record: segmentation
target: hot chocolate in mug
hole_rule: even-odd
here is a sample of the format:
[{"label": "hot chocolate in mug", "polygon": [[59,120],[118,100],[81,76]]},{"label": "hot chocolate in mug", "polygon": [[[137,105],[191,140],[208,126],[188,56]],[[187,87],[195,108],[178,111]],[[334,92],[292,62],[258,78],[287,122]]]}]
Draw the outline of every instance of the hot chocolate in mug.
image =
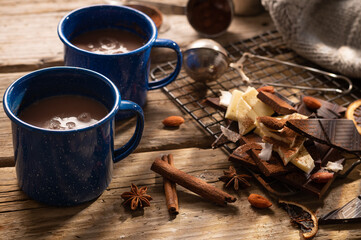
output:
[{"label": "hot chocolate in mug", "polygon": [[[105,5],[96,5],[82,8],[73,11],[66,15],[60,22],[58,26],[58,34],[61,40],[64,44],[64,59],[65,65],[81,67],[93,70],[107,76],[118,88],[124,100],[130,100],[143,107],[146,102],[147,91],[160,88],[168,84],[174,80],[180,72],[182,60],[182,55],[178,46],[174,41],[166,39],[157,39],[157,29],[154,23],[148,16],[137,10],[125,6]],[[173,49],[177,55],[177,64],[173,72],[168,76],[163,79],[156,81],[149,81],[150,55],[152,48],[158,48],[163,47]],[[123,114],[117,116],[117,119],[127,117]]]},{"label": "hot chocolate in mug", "polygon": [[[50,205],[65,206],[75,205],[95,199],[102,194],[112,180],[113,164],[125,158],[137,147],[142,136],[144,121],[142,109],[136,103],[126,100],[122,100],[117,87],[106,77],[96,72],[86,69],[71,67],[54,67],[40,70],[30,73],[18,79],[7,88],[3,100],[4,111],[12,122],[12,129],[15,165],[18,182],[20,187],[27,195],[33,199]],[[120,111],[132,111],[137,117],[137,123],[134,134],[128,142],[118,149],[114,149],[114,129],[115,115]]]}]

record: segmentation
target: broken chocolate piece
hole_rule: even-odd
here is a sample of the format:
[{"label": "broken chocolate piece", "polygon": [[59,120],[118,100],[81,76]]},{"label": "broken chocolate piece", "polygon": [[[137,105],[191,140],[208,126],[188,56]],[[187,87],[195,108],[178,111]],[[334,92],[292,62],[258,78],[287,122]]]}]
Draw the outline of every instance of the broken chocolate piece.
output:
[{"label": "broken chocolate piece", "polygon": [[226,136],[222,133],[217,137],[217,138],[211,145],[212,149],[214,149],[224,145],[225,144],[230,142]]},{"label": "broken chocolate piece", "polygon": [[[326,183],[316,183],[310,180],[310,176],[300,171],[296,171],[294,172],[288,173],[284,175],[276,176],[277,179],[285,183],[295,187],[302,190],[312,193],[321,198],[328,189],[336,177],[337,177],[338,173],[335,173],[333,178]],[[328,162],[336,162],[344,163],[345,158],[341,154],[339,150],[332,148],[331,147],[329,151],[321,160],[324,165]],[[312,173],[319,171],[320,167],[318,163],[314,169]],[[324,148],[322,144],[315,145],[316,149]]]},{"label": "broken chocolate piece", "polygon": [[346,223],[350,223],[361,222],[361,195],[359,195],[359,196],[355,198],[342,207],[338,209],[334,210],[323,216],[319,219],[319,224],[327,224]]},{"label": "broken chocolate piece", "polygon": [[[325,155],[330,151],[331,147],[327,145],[316,142],[315,142],[312,140],[309,139],[304,142],[304,146],[314,160],[316,165],[317,169],[321,167],[322,161],[322,159],[325,159]],[[334,149],[333,147],[332,149]]]},{"label": "broken chocolate piece", "polygon": [[240,140],[239,141],[241,145],[248,143],[253,143],[262,142],[262,138],[258,135],[254,133],[250,133],[244,136],[241,136]]},{"label": "broken chocolate piece", "polygon": [[246,151],[252,148],[259,150],[260,152],[262,148],[262,146],[256,143],[261,142],[262,142],[262,139],[257,134],[253,133],[250,133],[246,135],[241,137],[239,141],[239,142],[241,146],[235,149],[232,154],[231,153],[228,159],[228,160],[233,162],[234,163],[239,163],[247,167],[251,170],[256,172],[260,172],[258,167],[252,158]]},{"label": "broken chocolate piece", "polygon": [[261,152],[262,146],[254,142],[252,143],[247,143],[242,145],[234,150],[232,154],[231,153],[228,159],[230,161],[239,163],[249,168],[254,171],[258,171],[258,167],[254,161],[251,157],[247,152],[250,149],[256,149]]},{"label": "broken chocolate piece", "polygon": [[258,157],[260,150],[251,149],[246,152],[250,155],[257,165],[259,169],[264,175],[268,177],[270,176],[274,176],[288,173],[296,170],[296,169],[293,165],[289,165],[285,166],[283,165],[282,161],[277,153],[273,152],[272,156],[271,156],[270,160],[266,161],[262,160]]},{"label": "broken chocolate piece", "polygon": [[224,127],[221,124],[221,127],[220,127],[223,134],[228,140],[235,143],[236,142],[240,139],[240,134],[237,132],[233,131],[228,128]]},{"label": "broken chocolate piece", "polygon": [[320,198],[323,196],[323,195],[327,190],[335,178],[337,174],[333,174],[335,175],[333,179],[326,183],[317,183],[310,181],[305,173],[298,171],[297,172],[293,172],[282,175],[276,176],[276,178],[282,182],[286,183],[297,188],[311,193],[314,194]]},{"label": "broken chocolate piece", "polygon": [[[316,99],[321,103],[321,107],[316,111],[317,115],[318,118],[331,119],[336,119],[342,117],[343,114],[346,110],[346,108],[334,103],[317,98]],[[301,96],[301,100],[298,106],[297,107],[297,111],[301,114],[308,116],[313,117],[313,111],[307,108],[307,107],[303,101],[303,96]]]},{"label": "broken chocolate piece", "polygon": [[287,120],[285,119],[278,119],[273,117],[267,116],[261,116],[263,117],[258,117],[257,120],[258,121],[263,124],[268,128],[272,129],[273,130],[279,130],[283,128]]},{"label": "broken chocolate piece", "polygon": [[296,138],[292,147],[284,142],[268,137],[264,137],[263,140],[266,142],[273,144],[273,150],[278,153],[281,158],[283,161],[284,165],[286,165],[297,156],[300,149],[304,141],[303,137],[298,135]]},{"label": "broken chocolate piece", "polygon": [[[232,142],[226,137],[222,131],[221,133],[211,145],[212,149],[214,149],[224,145],[224,144]],[[238,123],[234,121],[231,121],[227,126],[226,128],[234,132],[238,130]]]},{"label": "broken chocolate piece", "polygon": [[286,125],[290,128],[301,135],[307,137],[316,141],[336,148],[344,151],[356,153],[361,153],[361,136],[358,132],[352,120],[344,119],[294,119],[286,121]]},{"label": "broken chocolate piece", "polygon": [[213,107],[214,108],[224,112],[226,112],[227,109],[228,108],[222,105],[220,105],[220,98],[216,97],[208,97],[203,101],[207,104]]},{"label": "broken chocolate piece", "polygon": [[321,162],[321,166],[324,167],[326,166],[328,162],[337,162],[343,159],[342,161],[343,163],[344,158],[340,151],[340,150],[334,148],[330,148],[328,152],[326,153]]},{"label": "broken chocolate piece", "polygon": [[291,114],[297,112],[297,110],[285,101],[280,98],[275,94],[267,92],[260,92],[257,96],[260,100],[269,106],[276,112],[279,114],[283,114],[283,115],[287,114]]},{"label": "broken chocolate piece", "polygon": [[346,108],[335,103],[329,102],[331,101],[326,101],[321,99],[317,99],[321,102],[322,106],[323,106],[331,111],[340,115],[343,115],[345,112],[347,108]]},{"label": "broken chocolate piece", "polygon": [[280,92],[275,92],[274,94],[281,99],[293,107],[297,106],[296,105],[295,103],[290,100],[288,100],[290,99],[286,97],[279,93]]}]

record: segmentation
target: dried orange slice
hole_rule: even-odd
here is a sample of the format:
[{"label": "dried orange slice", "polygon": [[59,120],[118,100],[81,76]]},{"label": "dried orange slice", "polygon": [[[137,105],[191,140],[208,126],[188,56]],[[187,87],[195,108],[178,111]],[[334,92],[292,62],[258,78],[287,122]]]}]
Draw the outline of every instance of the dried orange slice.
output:
[{"label": "dried orange slice", "polygon": [[357,128],[358,131],[361,135],[361,99],[358,99],[350,104],[347,108],[347,109],[345,113],[345,117],[348,119],[353,120],[354,123]]},{"label": "dried orange slice", "polygon": [[286,210],[291,219],[291,223],[296,223],[301,229],[304,238],[307,239],[311,238],[315,236],[318,230],[318,222],[316,217],[313,212],[308,209],[305,207],[297,203],[279,200],[279,202],[280,206]]}]

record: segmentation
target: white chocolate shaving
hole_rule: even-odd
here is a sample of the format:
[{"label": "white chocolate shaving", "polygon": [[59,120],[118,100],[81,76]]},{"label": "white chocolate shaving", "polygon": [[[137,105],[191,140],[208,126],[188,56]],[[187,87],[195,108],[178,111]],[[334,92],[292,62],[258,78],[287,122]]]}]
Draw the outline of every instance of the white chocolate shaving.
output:
[{"label": "white chocolate shaving", "polygon": [[231,101],[232,95],[232,93],[228,91],[224,91],[220,90],[221,95],[220,98],[220,105],[222,105],[226,107],[228,107]]},{"label": "white chocolate shaving", "polygon": [[324,169],[329,170],[335,172],[342,171],[343,169],[343,165],[341,163],[337,162],[328,162],[326,166],[325,165]]},{"label": "white chocolate shaving", "polygon": [[262,147],[262,149],[259,155],[257,156],[262,160],[266,161],[270,160],[271,156],[272,156],[272,152],[273,144],[267,143],[259,143]]},{"label": "white chocolate shaving", "polygon": [[231,130],[230,130],[225,127],[224,128],[221,124],[221,128],[220,126],[222,132],[227,139],[235,143],[236,142],[240,139],[240,134]]}]

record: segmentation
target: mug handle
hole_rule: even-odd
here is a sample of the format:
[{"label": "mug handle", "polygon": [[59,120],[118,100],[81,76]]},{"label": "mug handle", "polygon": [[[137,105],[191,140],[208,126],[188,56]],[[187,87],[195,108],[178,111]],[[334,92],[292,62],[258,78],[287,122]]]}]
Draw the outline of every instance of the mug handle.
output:
[{"label": "mug handle", "polygon": [[177,64],[175,70],[168,76],[160,80],[154,81],[148,83],[148,90],[152,90],[160,88],[167,85],[168,84],[174,80],[178,75],[181,69],[182,61],[182,55],[179,46],[174,41],[167,39],[156,39],[153,45],[153,47],[163,47],[172,49],[176,52],[177,56]]},{"label": "mug handle", "polygon": [[141,139],[143,133],[144,125],[144,117],[143,112],[140,106],[137,104],[133,102],[126,100],[122,100],[119,105],[119,111],[131,111],[135,113],[137,117],[137,121],[135,130],[133,135],[129,141],[126,144],[119,148],[114,151],[114,163],[118,162],[128,156],[129,154],[133,152],[138,145]]}]

